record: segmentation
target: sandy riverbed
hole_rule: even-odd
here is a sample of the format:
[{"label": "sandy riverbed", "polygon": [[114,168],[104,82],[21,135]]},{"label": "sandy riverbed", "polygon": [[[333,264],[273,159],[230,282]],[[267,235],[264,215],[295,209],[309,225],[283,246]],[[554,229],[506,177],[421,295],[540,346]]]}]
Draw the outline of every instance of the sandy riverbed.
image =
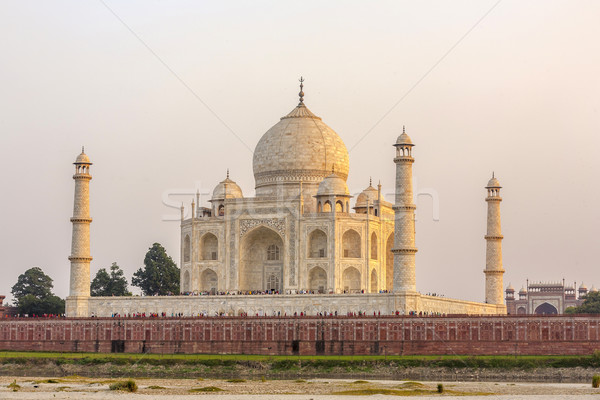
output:
[{"label": "sandy riverbed", "polygon": [[[47,378],[0,377],[0,398],[5,399],[123,399],[127,398],[176,399],[188,399],[192,398],[246,400],[256,399],[265,400],[285,399],[289,400],[360,399],[370,398],[389,399],[407,395],[425,399],[443,397],[448,399],[462,397],[489,399],[543,399],[582,398],[591,399],[590,394],[600,396],[600,389],[593,389],[590,384],[479,382],[443,382],[445,392],[441,395],[437,393],[437,382],[415,382],[380,380],[361,381],[332,379],[290,380],[240,380],[235,382],[226,380],[164,379],[135,379],[139,388],[136,394],[108,390],[110,385],[117,379],[99,379],[79,377]],[[14,382],[21,387],[16,391],[7,386]],[[202,392],[207,388],[217,388],[222,390],[217,392]]]}]

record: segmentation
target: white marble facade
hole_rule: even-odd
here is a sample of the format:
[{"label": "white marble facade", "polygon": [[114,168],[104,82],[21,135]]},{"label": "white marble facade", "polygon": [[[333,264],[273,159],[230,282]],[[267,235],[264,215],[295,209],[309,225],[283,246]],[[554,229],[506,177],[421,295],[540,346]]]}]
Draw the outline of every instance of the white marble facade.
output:
[{"label": "white marble facade", "polygon": [[[306,107],[301,96],[300,103],[262,136],[254,152],[253,162],[256,190],[256,197],[244,197],[241,189],[229,176],[215,187],[209,208],[195,203],[192,217],[181,222],[181,288],[183,293],[248,292],[268,291],[289,294],[307,292],[332,294],[347,293],[376,293],[393,290],[393,271],[394,215],[393,206],[382,198],[381,187],[375,189],[371,184],[353,202],[346,185],[349,169],[349,154],[341,138]],[[350,210],[351,200],[355,208]]]},{"label": "white marble facade", "polygon": [[[189,315],[223,313],[230,315],[305,312],[379,312],[387,314],[398,312],[506,314],[502,298],[497,296],[497,287],[502,288],[501,248],[498,244],[490,254],[489,242],[500,239],[499,202],[493,204],[494,217],[489,221],[486,295],[487,303],[481,303],[425,296],[416,292],[415,269],[415,233],[412,183],[413,143],[404,131],[393,144],[396,153],[390,148],[390,162],[396,163],[395,204],[385,201],[379,184],[376,189],[371,183],[355,199],[350,195],[346,182],[349,172],[349,155],[344,143],[336,133],[304,105],[302,87],[299,104],[263,135],[254,152],[253,165],[256,193],[254,197],[247,197],[229,175],[216,186],[208,203],[199,205],[199,196],[192,203],[192,217],[185,220],[181,209],[181,292],[186,296],[115,298],[81,298],[82,285],[77,284],[67,301],[67,311],[70,316],[103,316],[161,312]],[[75,264],[76,275],[89,274],[89,262],[86,258],[88,270]]]}]

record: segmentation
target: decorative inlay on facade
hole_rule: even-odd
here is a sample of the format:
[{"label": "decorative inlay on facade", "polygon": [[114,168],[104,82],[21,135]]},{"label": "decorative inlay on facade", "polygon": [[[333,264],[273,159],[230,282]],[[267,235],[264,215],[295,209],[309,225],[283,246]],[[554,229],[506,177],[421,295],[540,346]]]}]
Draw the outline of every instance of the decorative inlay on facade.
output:
[{"label": "decorative inlay on facade", "polygon": [[286,235],[286,228],[285,219],[281,218],[271,218],[267,219],[244,219],[240,220],[240,227],[239,231],[240,233],[240,237],[242,237],[248,232],[256,227],[262,225],[273,228],[277,232],[283,237],[287,236]]},{"label": "decorative inlay on facade", "polygon": [[296,222],[297,221],[293,220],[290,223],[290,230],[289,253],[289,282],[290,286],[296,286]]}]

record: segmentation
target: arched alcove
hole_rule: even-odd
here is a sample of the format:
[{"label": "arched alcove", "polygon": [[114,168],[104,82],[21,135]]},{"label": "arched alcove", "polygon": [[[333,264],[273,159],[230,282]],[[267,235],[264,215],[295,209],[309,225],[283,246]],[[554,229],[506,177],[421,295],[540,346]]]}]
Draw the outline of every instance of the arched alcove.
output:
[{"label": "arched alcove", "polygon": [[186,270],[184,273],[183,280],[183,292],[189,292],[191,291],[190,282],[190,275],[189,271]]},{"label": "arched alcove", "polygon": [[186,235],[184,239],[183,253],[184,262],[190,262],[191,256],[191,241],[189,235]]},{"label": "arched alcove", "polygon": [[374,260],[378,260],[378,245],[377,236],[375,232],[372,232],[370,240],[370,258]]},{"label": "arched alcove", "polygon": [[207,292],[211,292],[213,295],[218,289],[218,277],[215,271],[211,269],[207,269],[201,273],[201,278],[200,287],[202,291]]},{"label": "arched alcove", "polygon": [[[239,284],[240,290],[247,291],[277,290],[282,291],[283,281],[283,241],[280,235],[273,230],[264,226],[260,226],[245,234],[242,239],[240,250]],[[272,284],[277,283],[279,288],[267,287],[268,283]]]},{"label": "arched alcove", "polygon": [[201,243],[201,258],[204,260],[218,260],[218,239],[213,233],[207,233],[202,236]]},{"label": "arched alcove", "polygon": [[309,273],[309,290],[313,291],[316,293],[325,293],[327,286],[327,273],[323,268],[319,267],[313,267]]},{"label": "arched alcove", "polygon": [[352,229],[349,229],[343,234],[342,239],[342,256],[346,258],[361,258],[361,238],[359,233]]},{"label": "arched alcove", "polygon": [[540,315],[551,315],[558,314],[556,307],[546,302],[536,307],[535,312],[535,314]]},{"label": "arched alcove", "polygon": [[344,271],[342,275],[343,288],[344,292],[351,293],[357,293],[361,291],[361,275],[357,268],[351,267],[347,267]]},{"label": "arched alcove", "polygon": [[371,273],[370,280],[370,292],[373,293],[377,293],[378,289],[377,288],[378,286],[377,273],[375,269],[373,269]]},{"label": "arched alcove", "polygon": [[315,229],[309,234],[308,243],[308,258],[322,258],[327,257],[327,235],[323,231],[319,229]]}]

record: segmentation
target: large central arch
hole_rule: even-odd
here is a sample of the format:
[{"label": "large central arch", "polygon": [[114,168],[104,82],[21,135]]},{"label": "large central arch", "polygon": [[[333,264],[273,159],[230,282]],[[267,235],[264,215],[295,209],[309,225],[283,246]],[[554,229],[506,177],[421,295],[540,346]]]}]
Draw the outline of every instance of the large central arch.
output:
[{"label": "large central arch", "polygon": [[284,250],[282,238],[276,231],[264,226],[259,226],[243,236],[241,243],[240,254],[239,287],[240,291],[258,291],[269,290],[282,291]]}]

